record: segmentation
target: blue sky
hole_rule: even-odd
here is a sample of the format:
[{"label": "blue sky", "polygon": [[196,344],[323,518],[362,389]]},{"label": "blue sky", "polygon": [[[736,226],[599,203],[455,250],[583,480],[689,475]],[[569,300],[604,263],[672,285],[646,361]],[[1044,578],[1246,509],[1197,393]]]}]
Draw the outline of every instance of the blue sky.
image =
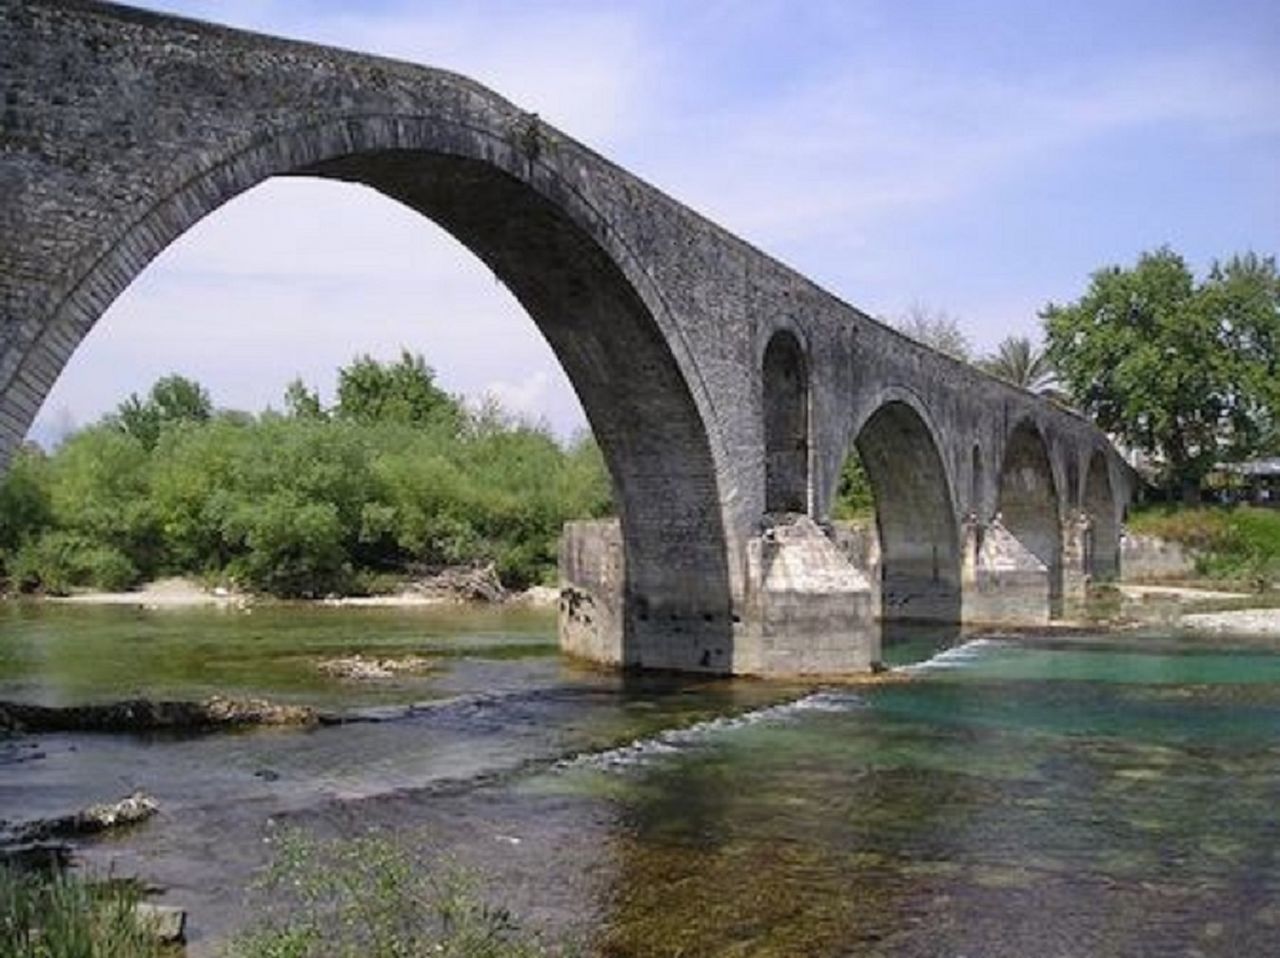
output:
[{"label": "blue sky", "polygon": [[[1036,333],[1038,308],[1079,296],[1092,270],[1168,243],[1199,268],[1236,250],[1280,254],[1280,3],[790,2],[341,2],[337,0],[165,0],[147,6],[263,31],[381,53],[472,75],[869,312],[892,318],[916,304],[953,313],[981,350],[1010,333]],[[329,183],[291,181],[264,183],[209,217],[157,259],[111,309],[70,362],[32,433],[45,441],[96,416],[166,372],[179,371],[204,381],[222,405],[255,409],[274,401],[296,373],[328,392],[335,368],[359,351],[392,357],[402,345],[424,353],[446,388],[475,397],[487,393],[567,434],[583,422],[572,393],[532,323],[479,263],[431,224],[365,189]]]}]

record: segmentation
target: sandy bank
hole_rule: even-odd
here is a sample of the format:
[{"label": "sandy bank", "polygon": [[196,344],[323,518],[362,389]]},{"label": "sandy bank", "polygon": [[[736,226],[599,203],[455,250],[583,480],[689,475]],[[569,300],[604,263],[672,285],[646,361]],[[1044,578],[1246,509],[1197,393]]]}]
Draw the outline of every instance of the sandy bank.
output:
[{"label": "sandy bank", "polygon": [[1194,587],[1163,585],[1141,585],[1125,583],[1118,586],[1120,593],[1127,599],[1168,599],[1180,602],[1213,600],[1212,601],[1248,598],[1248,593],[1233,592]]},{"label": "sandy bank", "polygon": [[224,590],[209,591],[190,580],[176,577],[159,580],[146,584],[137,590],[125,592],[81,592],[66,596],[47,596],[46,601],[70,604],[119,605],[141,606],[147,608],[177,608],[208,605],[238,607],[248,603],[249,597]]},{"label": "sandy bank", "polygon": [[[254,596],[220,589],[211,591],[190,580],[176,577],[148,583],[136,590],[125,592],[85,591],[66,596],[45,596],[43,601],[65,604],[134,606],[150,609],[175,609],[206,606],[244,608],[256,601]],[[315,605],[340,608],[435,608],[474,604],[515,605],[533,608],[555,608],[559,598],[559,590],[552,587],[534,586],[523,592],[511,594],[500,602],[489,603],[467,597],[439,592],[431,593],[416,590],[378,596],[334,596],[310,601]]]},{"label": "sandy bank", "polygon": [[1182,627],[1198,631],[1239,635],[1280,637],[1280,607],[1270,609],[1254,609],[1207,613],[1195,613],[1182,616],[1180,620]]}]

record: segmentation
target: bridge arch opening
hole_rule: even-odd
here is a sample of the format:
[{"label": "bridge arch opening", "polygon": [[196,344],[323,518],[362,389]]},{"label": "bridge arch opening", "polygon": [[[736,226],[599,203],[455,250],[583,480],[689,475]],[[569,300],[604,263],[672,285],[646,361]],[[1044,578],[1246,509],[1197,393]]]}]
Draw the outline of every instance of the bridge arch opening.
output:
[{"label": "bridge arch opening", "polygon": [[[0,416],[28,427],[59,371],[111,302],[168,244],[229,199],[274,176],[305,176],[346,181],[368,186],[434,221],[484,262],[514,295],[547,341],[577,394],[608,468],[621,525],[625,568],[621,658],[624,664],[730,671],[732,667],[732,592],[712,439],[700,400],[686,376],[681,344],[666,332],[660,300],[611,237],[600,213],[549,169],[518,153],[505,134],[461,133],[446,122],[388,122],[378,117],[307,126],[262,140],[240,153],[243,138],[227,145],[227,155],[200,157],[205,169],[139,219],[98,224],[114,240],[104,254],[89,257],[67,281],[64,296],[43,315],[24,317],[42,329],[23,355],[13,381],[22,384],[0,392]],[[678,640],[669,639],[669,622],[690,623]],[[662,629],[659,643],[644,640],[648,629]]]},{"label": "bridge arch opening", "polygon": [[765,449],[765,512],[770,514],[805,513],[809,511],[810,442],[809,437],[809,382],[808,365],[801,343],[792,332],[781,330],[773,334],[767,345],[762,362],[762,387]]},{"label": "bridge arch opening", "polygon": [[1099,451],[1092,455],[1087,473],[1083,505],[1089,519],[1089,529],[1086,554],[1087,571],[1094,582],[1114,581],[1119,575],[1119,525],[1116,514],[1116,503],[1105,456]]},{"label": "bridge arch opening", "polygon": [[[881,406],[867,419],[855,439],[853,452],[861,461],[874,502],[875,523],[880,549],[880,595],[881,617],[886,623],[905,622],[959,623],[961,607],[961,543],[946,468],[930,428],[918,412],[907,402],[892,400]],[[897,637],[886,631],[886,641]]]},{"label": "bridge arch opening", "polygon": [[1051,617],[1061,617],[1063,600],[1062,526],[1059,508],[1059,500],[1046,444],[1038,429],[1029,421],[1023,420],[1014,430],[1007,443],[1000,472],[997,513],[1003,526],[1013,537],[1044,569],[1048,583],[1049,612]]}]

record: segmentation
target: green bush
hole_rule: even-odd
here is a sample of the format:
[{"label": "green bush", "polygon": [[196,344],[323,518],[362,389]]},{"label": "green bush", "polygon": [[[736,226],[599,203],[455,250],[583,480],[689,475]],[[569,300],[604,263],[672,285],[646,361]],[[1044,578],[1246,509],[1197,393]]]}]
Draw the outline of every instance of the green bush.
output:
[{"label": "green bush", "polygon": [[1280,510],[1245,506],[1184,508],[1167,506],[1135,512],[1128,524],[1132,531],[1156,536],[1178,542],[1198,553],[1198,571],[1213,579],[1247,582],[1262,589],[1280,583]]},{"label": "green bush", "polygon": [[136,585],[139,578],[137,569],[126,555],[111,546],[93,546],[82,551],[77,557],[78,571],[83,577],[83,583],[105,591],[124,591]]},{"label": "green bush", "polygon": [[37,539],[27,541],[12,557],[9,564],[10,582],[21,591],[38,591],[52,595],[66,595],[75,587],[89,586],[109,591],[120,591],[136,585],[139,571],[123,553],[111,546],[97,544],[79,534],[59,531],[47,531]]},{"label": "green bush", "polygon": [[255,503],[244,503],[230,516],[227,525],[228,537],[243,544],[243,552],[231,563],[232,577],[256,590],[286,597],[315,597],[344,589],[351,575],[342,542],[343,532],[336,506],[329,502],[308,502],[282,491]]},{"label": "green bush", "polygon": [[[170,377],[168,385],[103,422],[76,433],[50,457],[33,451],[20,454],[0,489],[0,558],[12,585],[54,593],[89,584],[114,589],[163,573],[236,584],[286,598],[385,589],[390,581],[452,565],[494,565],[506,586],[519,588],[554,577],[558,536],[569,519],[608,515],[612,491],[600,451],[588,437],[563,446],[544,429],[507,415],[493,403],[472,414],[437,388],[421,358],[405,355],[390,366],[363,357],[344,371],[339,406],[327,411],[301,383],[290,384],[289,415],[209,412],[207,398],[198,384]],[[153,431],[145,414],[164,421]]]}]

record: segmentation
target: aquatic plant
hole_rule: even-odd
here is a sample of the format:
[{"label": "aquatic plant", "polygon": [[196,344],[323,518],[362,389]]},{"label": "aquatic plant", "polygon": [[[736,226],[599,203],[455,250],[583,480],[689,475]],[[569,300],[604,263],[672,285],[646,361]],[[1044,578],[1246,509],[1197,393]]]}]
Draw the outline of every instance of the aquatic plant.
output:
[{"label": "aquatic plant", "polygon": [[232,943],[225,958],[413,958],[430,955],[445,958],[551,958],[568,954],[562,947],[552,947],[522,928],[510,911],[484,902],[475,878],[458,868],[413,848],[405,839],[376,834],[347,839],[321,839],[291,828],[275,835],[273,862],[253,887],[257,918],[249,930]]}]

